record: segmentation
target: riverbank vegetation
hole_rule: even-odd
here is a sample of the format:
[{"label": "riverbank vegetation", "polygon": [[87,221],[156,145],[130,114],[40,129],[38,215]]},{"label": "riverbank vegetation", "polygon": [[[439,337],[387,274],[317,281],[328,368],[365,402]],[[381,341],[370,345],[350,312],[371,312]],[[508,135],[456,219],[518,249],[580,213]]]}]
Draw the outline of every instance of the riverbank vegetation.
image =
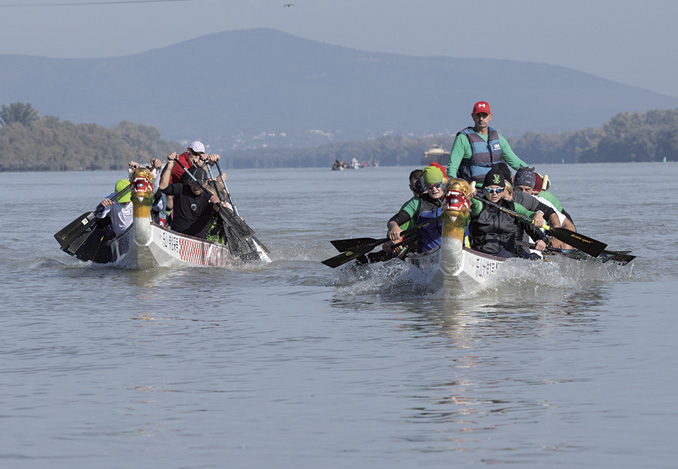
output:
[{"label": "riverbank vegetation", "polygon": [[[184,150],[179,143],[163,140],[159,131],[154,127],[125,121],[112,128],[106,128],[96,124],[76,124],[51,116],[41,116],[27,103],[14,103],[0,107],[0,171],[118,170],[124,168],[130,160],[146,162],[155,157],[163,158],[170,152]],[[654,110],[646,113],[620,113],[601,127],[558,133],[527,133],[518,137],[507,137],[517,155],[530,164],[559,163],[632,162],[678,161],[678,110]],[[431,136],[423,138],[408,138],[397,136],[387,136],[380,139],[338,143],[306,148],[274,147],[229,151],[211,149],[223,156],[222,167],[234,168],[330,167],[335,160],[349,161],[354,157],[361,161],[377,161],[382,165],[419,165],[425,149],[437,145],[450,150],[454,137]]]},{"label": "riverbank vegetation", "polygon": [[[110,129],[96,124],[76,124],[51,116],[39,117],[29,104],[20,112],[6,112],[13,106],[15,111],[19,110],[14,104],[0,108],[0,118],[3,125],[0,129],[0,171],[57,171],[80,170],[118,170],[126,167],[129,161],[149,162],[152,157],[162,157],[180,148],[179,144],[163,140],[158,130],[153,126],[140,125],[125,121]],[[27,119],[22,121],[21,116]]]}]

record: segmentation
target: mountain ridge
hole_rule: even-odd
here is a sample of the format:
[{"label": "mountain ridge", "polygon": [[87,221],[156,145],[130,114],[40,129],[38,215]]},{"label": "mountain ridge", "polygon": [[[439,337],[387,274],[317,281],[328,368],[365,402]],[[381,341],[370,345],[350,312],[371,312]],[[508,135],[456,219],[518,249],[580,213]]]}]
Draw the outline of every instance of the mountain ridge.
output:
[{"label": "mountain ridge", "polygon": [[0,55],[0,103],[29,102],[42,114],[52,114],[76,122],[95,122],[109,127],[125,120],[156,126],[165,138],[180,141],[202,139],[218,151],[267,146],[299,147],[340,141],[376,138],[392,134],[418,137],[429,135],[452,135],[471,123],[469,114],[474,101],[483,100],[490,102],[494,115],[493,123],[504,135],[517,135],[526,132],[560,132],[601,125],[619,112],[678,108],[678,99],[556,65],[483,58],[423,57],[363,51],[306,39],[272,29],[260,28],[214,33],[132,55],[93,59],[58,59],[23,56]]}]

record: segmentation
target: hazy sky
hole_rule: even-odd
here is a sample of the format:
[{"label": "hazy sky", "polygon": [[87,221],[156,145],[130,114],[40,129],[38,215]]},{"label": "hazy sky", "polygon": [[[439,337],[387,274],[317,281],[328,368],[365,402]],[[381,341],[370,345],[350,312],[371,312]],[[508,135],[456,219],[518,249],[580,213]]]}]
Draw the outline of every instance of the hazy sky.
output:
[{"label": "hazy sky", "polygon": [[678,0],[486,0],[482,2],[445,0],[76,0],[0,0],[0,54],[20,54],[50,57],[101,57],[132,54],[169,45],[209,33],[267,26],[309,39],[364,50],[422,56],[477,57],[539,62],[568,67],[627,84],[678,97],[677,31]]}]

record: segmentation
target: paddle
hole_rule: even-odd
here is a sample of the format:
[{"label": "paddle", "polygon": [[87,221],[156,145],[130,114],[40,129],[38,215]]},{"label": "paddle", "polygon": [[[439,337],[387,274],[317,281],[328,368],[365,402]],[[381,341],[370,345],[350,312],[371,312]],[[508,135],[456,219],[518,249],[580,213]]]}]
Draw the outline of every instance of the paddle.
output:
[{"label": "paddle", "polygon": [[[257,246],[253,236],[243,238],[235,237],[227,221],[222,216],[222,227],[226,233],[229,249],[231,253],[240,257],[245,260],[258,258],[266,262],[272,262],[264,251]],[[207,170],[215,191],[221,202],[224,202],[216,182],[212,176],[211,169],[208,164]],[[229,204],[235,214],[239,217],[237,210],[230,200],[222,173],[220,174],[226,192],[226,196],[229,200]],[[220,167],[218,172],[221,173]]]},{"label": "paddle", "polygon": [[[256,237],[253,234],[250,238],[253,243],[261,259],[266,262],[271,262],[269,255],[268,257],[269,252],[268,248]],[[224,187],[228,203],[232,206],[234,211],[236,215],[240,216],[236,206],[233,202],[224,177],[218,162],[215,162],[218,171]]]},{"label": "paddle", "polygon": [[618,262],[625,265],[637,257],[627,253],[631,251],[626,252],[622,251],[610,251],[604,250],[599,257],[604,264],[609,261]]},{"label": "paddle", "polygon": [[392,259],[396,259],[403,260],[409,253],[411,248],[415,247],[418,242],[418,236],[412,236],[397,244],[400,248],[400,252],[398,253],[383,251],[372,252],[356,258],[356,263],[360,264],[364,264],[381,262],[385,262]]},{"label": "paddle", "polygon": [[373,243],[379,241],[373,238],[363,237],[365,238],[356,238],[348,239],[334,240],[330,241],[333,246],[340,252],[344,252],[355,248]]},{"label": "paddle", "polygon": [[[355,238],[359,240],[370,240],[372,241],[362,245],[357,245],[334,257],[322,261],[320,262],[330,267],[335,268],[368,253],[378,246],[390,240],[390,237],[372,240],[372,238]],[[400,237],[404,239],[392,247],[396,247],[411,243],[416,233],[422,228],[439,220],[439,218],[433,218],[427,222],[402,232]]]},{"label": "paddle", "polygon": [[[626,252],[604,250],[596,259],[601,261],[603,264],[610,261],[625,265],[632,261],[636,256],[631,255]],[[561,249],[549,248],[552,252],[556,252],[566,257],[574,259],[580,259],[583,257],[587,257],[579,249]]]},{"label": "paddle", "polygon": [[[378,240],[376,240],[372,243],[365,245],[356,247],[331,258],[322,261],[320,262],[332,268],[335,268],[353,260],[370,252],[378,246],[390,240],[389,237]],[[394,248],[411,241],[411,238],[408,238],[394,245]],[[410,232],[413,233],[414,229]],[[405,235],[407,232],[403,232]]]},{"label": "paddle", "polygon": [[[550,227],[544,224],[544,229],[548,230],[554,237],[594,257],[598,257],[608,245],[606,244],[581,234],[561,227],[559,228]],[[534,223],[532,219],[500,205],[492,202],[484,198],[477,199],[485,203],[495,207],[507,213],[525,221],[531,224]]]},{"label": "paddle", "polygon": [[[90,228],[91,225],[95,222],[96,214],[105,208],[103,206],[96,210],[84,213],[58,232],[54,234],[55,239],[60,243],[62,249],[66,249],[72,243]],[[124,195],[127,191],[131,190],[131,185],[129,185],[113,196],[111,200],[115,201]]]},{"label": "paddle", "polygon": [[[609,261],[618,262],[625,265],[633,260],[637,256],[630,255],[630,251],[621,251],[603,250],[597,258],[598,259],[605,263]],[[576,258],[576,254],[581,252],[583,252],[577,249],[563,249],[547,247],[547,252],[561,254],[567,257]],[[516,243],[534,250],[536,244],[519,241]]]}]

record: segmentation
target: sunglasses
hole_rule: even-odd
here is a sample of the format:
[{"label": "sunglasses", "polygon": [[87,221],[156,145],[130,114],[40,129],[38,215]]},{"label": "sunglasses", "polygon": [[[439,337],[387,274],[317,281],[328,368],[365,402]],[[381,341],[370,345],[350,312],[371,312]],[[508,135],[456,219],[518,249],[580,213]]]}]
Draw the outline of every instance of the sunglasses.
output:
[{"label": "sunglasses", "polygon": [[429,190],[438,189],[442,188],[443,182],[441,181],[442,182],[432,184],[427,186],[426,185],[426,190]]},{"label": "sunglasses", "polygon": [[489,194],[494,194],[492,193],[501,194],[504,190],[504,188],[502,187],[498,187],[500,188],[489,188],[483,189]]}]

